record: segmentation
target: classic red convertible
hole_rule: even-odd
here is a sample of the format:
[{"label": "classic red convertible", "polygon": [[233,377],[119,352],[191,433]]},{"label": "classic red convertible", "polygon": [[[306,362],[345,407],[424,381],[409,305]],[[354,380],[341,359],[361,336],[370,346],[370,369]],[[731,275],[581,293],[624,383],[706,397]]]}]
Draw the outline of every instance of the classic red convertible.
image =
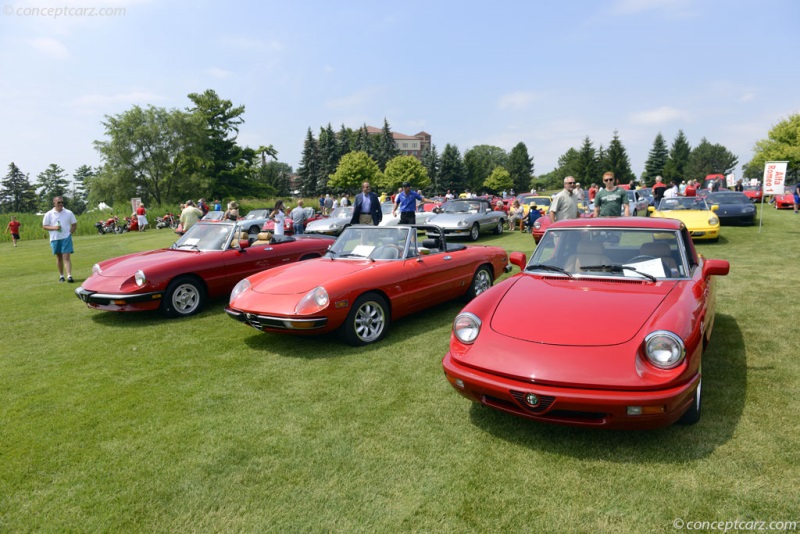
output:
[{"label": "classic red convertible", "polygon": [[208,299],[228,295],[235,284],[245,277],[266,269],[322,256],[333,243],[333,239],[320,236],[306,236],[273,238],[268,234],[248,234],[242,220],[237,223],[229,221],[195,223],[171,248],[138,253],[107,260],[94,265],[92,274],[74,293],[91,308],[108,311],[142,311],[160,309],[170,316],[187,316],[198,312]]},{"label": "classic red convertible", "polygon": [[[447,244],[441,228],[432,225],[396,226],[380,227],[355,225],[346,227],[324,258],[281,267],[246,278],[233,289],[226,312],[231,317],[261,331],[312,335],[337,331],[346,343],[359,346],[379,341],[386,335],[391,321],[461,296],[472,298],[489,289],[497,277],[510,269],[506,251],[501,247],[454,245]],[[421,240],[417,231],[427,231],[432,238]]]},{"label": "classic red convertible", "polygon": [[[702,357],[714,326],[716,298],[714,277],[729,273],[728,261],[707,259],[698,255],[688,231],[678,219],[598,218],[554,222],[536,248],[530,262],[519,252],[512,253],[510,261],[524,270],[499,284],[468,304],[454,320],[450,349],[442,361],[447,380],[459,393],[468,399],[512,414],[537,421],[589,427],[624,428],[656,428],[679,421],[690,425],[700,419],[702,387]],[[546,303],[547,311],[532,322],[526,311],[532,301]]]}]

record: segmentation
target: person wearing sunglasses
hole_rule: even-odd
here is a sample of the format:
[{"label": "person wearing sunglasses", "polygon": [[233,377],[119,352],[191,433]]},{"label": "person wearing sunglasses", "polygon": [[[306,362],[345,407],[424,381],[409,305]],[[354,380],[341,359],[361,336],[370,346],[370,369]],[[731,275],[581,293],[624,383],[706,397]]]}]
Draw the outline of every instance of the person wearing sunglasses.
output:
[{"label": "person wearing sunglasses", "polygon": [[630,216],[630,210],[628,200],[627,191],[617,187],[615,178],[613,172],[606,172],[603,176],[603,182],[604,188],[599,190],[595,197],[594,217],[601,217],[622,216],[620,215]]},{"label": "person wearing sunglasses", "polygon": [[569,219],[578,219],[578,199],[574,192],[576,180],[573,176],[567,176],[564,180],[564,189],[555,196],[549,210],[549,216],[552,222]]},{"label": "person wearing sunglasses", "polygon": [[72,234],[76,231],[77,221],[74,213],[64,207],[64,200],[60,195],[53,198],[54,207],[43,216],[43,229],[49,231],[51,249],[53,254],[57,256],[57,265],[59,273],[59,282],[65,282],[65,270],[66,272],[66,281],[73,284],[71,257],[73,251]]}]

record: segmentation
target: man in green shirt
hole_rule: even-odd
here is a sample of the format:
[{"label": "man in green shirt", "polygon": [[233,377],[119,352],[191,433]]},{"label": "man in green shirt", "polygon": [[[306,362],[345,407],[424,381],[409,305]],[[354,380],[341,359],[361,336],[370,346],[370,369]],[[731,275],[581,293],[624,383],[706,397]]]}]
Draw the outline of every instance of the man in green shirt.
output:
[{"label": "man in green shirt", "polygon": [[595,200],[594,217],[601,217],[620,216],[624,213],[625,217],[630,216],[630,211],[628,201],[627,191],[617,187],[613,172],[606,172],[603,176],[604,189],[600,189],[595,196]]}]

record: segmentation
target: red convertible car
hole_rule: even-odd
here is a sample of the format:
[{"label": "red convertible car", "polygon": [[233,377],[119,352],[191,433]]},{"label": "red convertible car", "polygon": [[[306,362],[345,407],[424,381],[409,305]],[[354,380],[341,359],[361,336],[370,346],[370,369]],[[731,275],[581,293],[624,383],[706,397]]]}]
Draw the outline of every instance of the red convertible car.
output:
[{"label": "red convertible car", "polygon": [[793,192],[786,192],[786,193],[774,196],[774,207],[777,209],[794,209],[794,196]]},{"label": "red convertible car", "polygon": [[[678,219],[600,218],[554,222],[536,248],[530,262],[519,252],[512,253],[510,261],[523,271],[497,285],[467,305],[454,321],[449,351],[442,361],[447,380],[460,394],[473,401],[531,420],[588,427],[623,428],[656,428],[679,421],[690,425],[700,419],[702,387],[702,358],[714,326],[716,298],[714,277],[729,273],[729,262],[698,256],[688,231]],[[546,302],[548,312],[532,322],[527,312],[531,301]]]},{"label": "red convertible car", "polygon": [[132,254],[104,261],[93,266],[93,273],[74,293],[91,308],[108,311],[142,311],[160,309],[170,316],[189,316],[199,311],[207,299],[229,294],[234,285],[244,278],[263,270],[298,261],[321,257],[333,243],[333,239],[319,236],[306,236],[273,238],[268,234],[248,234],[243,220],[236,223],[229,221],[201,222],[195,224],[169,248]]},{"label": "red convertible car", "polygon": [[[360,346],[379,341],[386,335],[391,321],[461,296],[472,298],[490,288],[497,277],[510,269],[506,251],[501,247],[454,245],[447,244],[441,228],[430,225],[411,225],[380,227],[355,225],[346,228],[324,258],[281,267],[246,278],[233,289],[226,312],[233,318],[262,331],[302,334],[319,334],[336,331],[347,344]],[[426,231],[431,238],[420,240],[417,231]]]}]

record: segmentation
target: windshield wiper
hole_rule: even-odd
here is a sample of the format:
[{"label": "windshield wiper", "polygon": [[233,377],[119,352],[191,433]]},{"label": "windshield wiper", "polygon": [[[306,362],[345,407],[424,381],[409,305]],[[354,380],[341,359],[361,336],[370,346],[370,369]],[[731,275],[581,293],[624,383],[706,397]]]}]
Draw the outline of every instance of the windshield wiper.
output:
[{"label": "windshield wiper", "polygon": [[625,270],[629,270],[649,279],[653,282],[657,281],[656,277],[648,273],[640,271],[633,267],[625,265],[615,264],[611,265],[605,264],[600,265],[596,265],[582,266],[579,268],[583,271],[597,271],[618,272],[622,272]]},{"label": "windshield wiper", "polygon": [[557,266],[539,263],[527,265],[525,271],[540,270],[544,270],[549,271],[556,272],[567,275],[568,277],[572,277],[572,274],[566,270],[562,268]]},{"label": "windshield wiper", "polygon": [[350,252],[351,253],[341,254],[340,257],[356,257],[365,259],[369,259],[374,262],[375,260],[372,258],[363,255]]},{"label": "windshield wiper", "polygon": [[178,250],[179,249],[185,247],[189,247],[194,250],[198,250],[199,252],[200,248],[195,244],[189,244],[183,243],[185,244],[177,245]]}]

